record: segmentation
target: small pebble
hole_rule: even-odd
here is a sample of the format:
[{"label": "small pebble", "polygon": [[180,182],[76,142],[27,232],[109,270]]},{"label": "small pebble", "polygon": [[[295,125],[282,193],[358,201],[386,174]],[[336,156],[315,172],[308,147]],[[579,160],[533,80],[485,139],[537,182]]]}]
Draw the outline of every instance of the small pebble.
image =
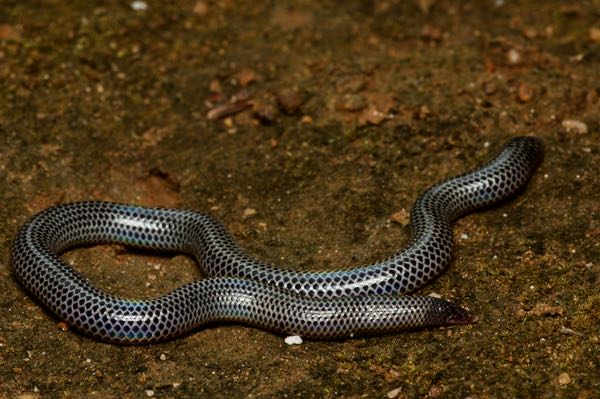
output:
[{"label": "small pebble", "polygon": [[514,49],[510,49],[507,53],[507,60],[509,64],[513,65],[517,65],[521,63],[522,59],[521,53],[518,50]]},{"label": "small pebble", "polygon": [[588,133],[588,129],[587,125],[583,122],[578,120],[566,119],[561,122],[563,127],[568,131],[566,132],[570,132],[572,131],[579,134],[584,134]]},{"label": "small pebble", "polygon": [[207,13],[208,9],[208,5],[203,1],[197,1],[193,8],[193,12],[198,15],[200,16],[204,16]]},{"label": "small pebble", "polygon": [[313,123],[313,119],[312,117],[308,115],[303,115],[301,119],[301,123],[304,125],[308,125]]},{"label": "small pebble", "polygon": [[534,87],[526,83],[520,83],[517,89],[517,94],[516,94],[518,102],[525,103],[530,102],[533,98],[535,94],[535,90]]},{"label": "small pebble", "polygon": [[386,114],[377,109],[370,107],[362,113],[359,119],[359,125],[363,126],[368,123],[368,124],[377,126],[381,124],[386,118]]},{"label": "small pebble", "polygon": [[288,345],[299,345],[303,343],[303,341],[301,337],[296,335],[294,336],[289,336],[285,338],[284,342]]},{"label": "small pebble", "polygon": [[462,233],[460,236],[461,239],[463,240],[467,240],[469,237],[466,233]]},{"label": "small pebble", "polygon": [[291,115],[297,112],[303,104],[304,100],[303,96],[296,90],[292,89],[283,89],[277,94],[276,99],[281,110],[287,115]]},{"label": "small pebble", "polygon": [[211,93],[222,93],[223,90],[220,81],[215,79],[216,80],[212,80],[209,84],[209,89]]},{"label": "small pebble", "polygon": [[401,390],[401,388],[397,388],[392,390],[388,392],[387,392],[386,396],[391,399],[395,398],[400,394]]},{"label": "small pebble", "polygon": [[255,71],[251,69],[243,69],[234,76],[236,80],[240,86],[245,87],[249,85],[251,83],[257,80],[258,77]]},{"label": "small pebble", "polygon": [[243,213],[243,218],[246,219],[253,217],[257,214],[257,211],[254,209],[250,208],[246,208]]},{"label": "small pebble", "polygon": [[558,383],[561,385],[568,385],[571,381],[571,379],[568,373],[564,372],[558,375]]},{"label": "small pebble", "polygon": [[431,115],[431,110],[426,106],[428,105],[421,105],[415,114],[416,119],[420,120],[424,120],[425,119],[429,116]]},{"label": "small pebble", "polygon": [[366,107],[367,103],[364,97],[360,94],[350,94],[346,95],[342,104],[342,108],[347,111],[354,112],[360,111]]},{"label": "small pebble", "polygon": [[154,395],[154,391],[152,390],[145,390],[146,395],[149,397],[153,397]]},{"label": "small pebble", "polygon": [[59,321],[56,325],[57,328],[64,332],[69,330],[69,325],[62,321],[60,323]]},{"label": "small pebble", "polygon": [[404,208],[399,211],[391,215],[390,218],[391,221],[399,224],[404,227],[408,225],[409,223],[409,219],[410,215],[408,211]]},{"label": "small pebble", "polygon": [[165,355],[164,353],[160,355],[160,360],[162,361],[166,361],[167,359],[166,353]]},{"label": "small pebble", "polygon": [[136,11],[146,11],[148,7],[147,3],[144,1],[133,1],[131,4],[131,8]]}]

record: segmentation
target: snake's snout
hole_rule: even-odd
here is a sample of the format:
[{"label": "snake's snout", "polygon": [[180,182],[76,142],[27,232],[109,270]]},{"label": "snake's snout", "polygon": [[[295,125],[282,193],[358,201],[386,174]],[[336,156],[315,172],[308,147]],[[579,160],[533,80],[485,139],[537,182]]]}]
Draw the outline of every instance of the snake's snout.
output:
[{"label": "snake's snout", "polygon": [[478,316],[464,308],[454,305],[453,311],[448,317],[446,321],[448,325],[463,324],[467,324],[474,323],[478,321]]}]

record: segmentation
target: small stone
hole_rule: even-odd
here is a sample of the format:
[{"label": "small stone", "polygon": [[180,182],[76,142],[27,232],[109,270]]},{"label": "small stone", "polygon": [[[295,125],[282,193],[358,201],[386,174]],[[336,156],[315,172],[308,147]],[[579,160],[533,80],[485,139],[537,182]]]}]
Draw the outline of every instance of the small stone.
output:
[{"label": "small stone", "polygon": [[277,94],[276,98],[279,106],[284,113],[288,115],[292,115],[298,111],[302,105],[304,101],[303,97],[297,90],[289,89],[283,89]]},{"label": "small stone", "polygon": [[438,398],[442,396],[444,392],[443,389],[443,388],[434,385],[429,389],[428,396],[430,398]]},{"label": "small stone", "polygon": [[507,60],[510,65],[518,65],[522,62],[522,58],[521,54],[518,50],[514,49],[510,49],[507,53],[506,58],[507,56]]},{"label": "small stone", "polygon": [[211,93],[216,93],[214,94],[222,93],[223,89],[222,90],[222,86],[219,80],[213,79],[209,84],[209,89]]},{"label": "small stone", "polygon": [[431,116],[431,110],[426,106],[428,105],[421,105],[416,113],[416,119],[422,120],[426,119],[430,114]]},{"label": "small stone", "polygon": [[56,327],[62,331],[65,332],[69,330],[69,328],[68,324],[63,321],[56,323]]},{"label": "small stone", "polygon": [[243,213],[243,219],[247,219],[253,217],[257,214],[257,211],[254,209],[250,208],[246,208]]},{"label": "small stone", "polygon": [[165,355],[164,353],[159,356],[161,357],[159,357],[161,361],[166,361],[167,359],[166,353]]},{"label": "small stone", "polygon": [[387,117],[385,113],[375,108],[371,107],[362,112],[359,118],[359,125],[363,126],[367,124],[377,126],[384,122]]},{"label": "small stone", "polygon": [[564,372],[558,375],[558,383],[561,385],[566,385],[570,384],[571,380],[571,379],[568,373]]},{"label": "small stone", "polygon": [[349,94],[345,96],[342,104],[342,108],[347,111],[356,112],[360,111],[366,107],[367,105],[366,99],[360,94]]},{"label": "small stone", "polygon": [[146,11],[148,7],[147,3],[144,1],[133,1],[130,6],[135,11]]},{"label": "small stone", "polygon": [[572,132],[570,131],[580,134],[584,134],[588,133],[588,129],[587,125],[583,122],[578,120],[564,119],[561,124],[567,131],[568,132]]},{"label": "small stone", "polygon": [[397,388],[392,390],[388,392],[387,392],[386,396],[391,399],[395,398],[400,394],[401,390],[401,388]]},{"label": "small stone", "polygon": [[193,12],[194,13],[200,16],[204,16],[207,12],[208,11],[208,7],[206,3],[203,1],[199,1],[194,5]]},{"label": "small stone", "polygon": [[468,240],[469,238],[469,236],[465,233],[461,233],[460,238],[463,240]]},{"label": "small stone", "polygon": [[293,336],[289,336],[284,339],[284,342],[288,345],[299,345],[303,343],[303,341],[301,337],[297,335]]},{"label": "small stone", "polygon": [[313,123],[313,119],[312,117],[308,115],[303,115],[301,119],[301,124],[305,125],[309,125]]},{"label": "small stone", "polygon": [[249,85],[251,83],[257,80],[258,77],[256,73],[251,69],[243,69],[234,76],[236,80],[240,86],[245,87]]},{"label": "small stone", "polygon": [[533,98],[535,94],[535,90],[534,87],[526,83],[520,83],[517,89],[517,100],[522,103],[526,103],[530,102]]},{"label": "small stone", "polygon": [[406,209],[402,208],[401,210],[391,215],[390,218],[391,221],[399,224],[403,227],[407,226],[409,223],[410,219],[410,215],[408,211]]}]

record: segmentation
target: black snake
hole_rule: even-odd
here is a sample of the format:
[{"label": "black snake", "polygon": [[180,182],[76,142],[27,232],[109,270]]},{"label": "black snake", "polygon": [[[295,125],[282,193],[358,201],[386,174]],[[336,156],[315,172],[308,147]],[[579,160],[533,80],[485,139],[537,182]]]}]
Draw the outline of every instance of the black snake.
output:
[{"label": "black snake", "polygon": [[[151,208],[105,202],[78,202],[51,207],[31,218],[18,232],[12,248],[12,266],[19,281],[44,304],[70,325],[100,340],[123,343],[149,343],[178,336],[208,322],[221,321],[237,321],[284,333],[316,338],[328,338],[397,331],[408,328],[468,323],[477,318],[463,308],[442,299],[399,295],[416,290],[439,275],[451,261],[453,246],[451,223],[458,217],[471,210],[507,199],[524,187],[542,158],[542,142],[534,137],[517,137],[508,141],[498,155],[484,166],[431,187],[416,200],[410,215],[411,240],[408,246],[380,262],[356,268],[327,271],[298,271],[274,267],[249,256],[234,241],[221,224],[207,215],[188,210]],[[207,278],[184,285],[156,299],[136,300],[115,297],[96,288],[84,277],[60,259],[59,254],[72,247],[91,243],[118,243],[137,247],[182,252],[195,256]]]}]

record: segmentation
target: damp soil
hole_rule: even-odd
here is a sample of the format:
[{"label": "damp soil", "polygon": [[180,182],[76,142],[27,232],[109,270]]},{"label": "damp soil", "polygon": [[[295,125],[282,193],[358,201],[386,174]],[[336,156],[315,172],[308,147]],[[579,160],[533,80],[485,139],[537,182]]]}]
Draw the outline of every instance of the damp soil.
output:
[{"label": "damp soil", "polygon": [[[600,180],[600,2],[430,1],[173,2],[87,1],[1,1],[0,15],[0,397],[152,397],[451,398],[540,397],[592,398],[600,396]],[[406,243],[405,212],[427,186],[486,162],[511,135],[536,134],[545,141],[545,159],[525,191],[514,200],[461,218],[455,226],[456,252],[449,270],[419,293],[435,293],[466,306],[480,316],[477,324],[334,341],[309,341],[289,347],[278,334],[234,323],[205,326],[179,339],[150,346],[119,346],[101,343],[69,329],[18,285],[10,270],[10,244],[19,226],[35,213],[53,204],[92,199],[193,209],[209,213],[224,223],[243,247],[258,258],[285,267],[312,270],[360,265],[386,257]],[[193,260],[181,255],[142,253],[118,246],[94,246],[73,250],[62,256],[95,284],[112,293],[140,298],[156,296],[202,275]]]}]

